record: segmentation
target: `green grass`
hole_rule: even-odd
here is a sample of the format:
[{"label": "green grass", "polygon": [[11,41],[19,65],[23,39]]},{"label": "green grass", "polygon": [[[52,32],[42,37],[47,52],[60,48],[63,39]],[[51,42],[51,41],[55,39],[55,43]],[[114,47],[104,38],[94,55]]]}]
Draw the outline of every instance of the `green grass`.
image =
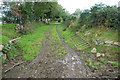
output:
[{"label": "green grass", "polygon": [[[82,30],[81,29],[79,30],[80,34],[84,34],[88,32],[92,34],[91,35],[86,37],[89,39],[89,38],[100,39],[114,41],[118,41],[118,31],[110,29],[106,30],[103,29],[98,27],[92,27],[94,28],[87,29],[83,29],[83,32],[81,33]],[[95,35],[98,34],[98,36]],[[83,28],[84,28],[84,27],[83,26]],[[112,37],[111,38],[111,36],[112,36]]]},{"label": "green grass", "polygon": [[[12,44],[12,48],[8,53],[9,58],[11,59],[15,56],[19,54],[22,54],[23,55],[23,59],[28,60],[32,59],[39,53],[41,45],[41,42],[44,36],[44,32],[46,31],[49,26],[50,25],[46,25],[40,22],[35,22],[31,24],[34,24],[34,28],[32,33],[31,34],[21,35],[21,37],[17,43],[13,45]],[[2,38],[2,44],[8,43],[8,41],[19,36],[19,34],[15,32],[15,24],[3,24],[2,27],[2,36],[1,34],[0,38]]]},{"label": "green grass", "polygon": [[15,31],[15,24],[3,24],[2,27],[2,35],[0,35],[0,37],[2,40],[2,44],[4,44],[8,42],[10,40],[16,37],[17,35],[17,33]]},{"label": "green grass", "polygon": [[18,35],[15,31],[15,24],[3,24],[2,27],[2,37],[3,35],[2,40],[3,44],[5,41],[5,40],[9,38],[9,40],[18,36]]},{"label": "green grass", "polygon": [[63,27],[62,29],[61,25],[58,26],[59,31],[67,43],[73,48],[75,48],[75,46],[71,39],[73,38],[71,38],[74,34],[74,33],[68,30],[64,31],[63,32]]},{"label": "green grass", "polygon": [[1,36],[0,36],[2,40],[2,42],[3,44],[8,42],[10,39],[9,37],[3,35]]},{"label": "green grass", "polygon": [[40,48],[42,44],[41,42],[44,36],[44,32],[46,31],[49,26],[50,25],[45,25],[41,27],[38,26],[40,26],[38,22],[37,24],[36,22],[35,27],[38,27],[34,30],[35,32],[34,33],[27,35],[22,36],[20,40],[19,38],[19,42],[17,44],[21,49],[22,50],[23,58],[23,59],[27,60],[31,60],[32,59],[36,56],[37,56],[38,52],[39,54]]},{"label": "green grass", "polygon": [[[102,35],[97,38],[108,40],[114,41],[118,41],[118,32],[114,30],[110,30],[112,29],[105,31],[103,31]],[[107,36],[107,37],[106,38],[106,36]],[[111,38],[111,36],[112,36],[112,37]]]}]

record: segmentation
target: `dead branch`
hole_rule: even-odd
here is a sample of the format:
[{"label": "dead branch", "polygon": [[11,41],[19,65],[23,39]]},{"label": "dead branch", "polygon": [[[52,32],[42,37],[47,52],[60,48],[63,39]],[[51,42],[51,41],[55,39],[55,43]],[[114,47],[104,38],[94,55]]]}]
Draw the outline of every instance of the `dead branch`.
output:
[{"label": "dead branch", "polygon": [[8,69],[3,72],[5,73],[9,71],[15,67],[19,65],[25,63],[23,62],[27,62],[25,61],[18,63],[14,65]]},{"label": "dead branch", "polygon": [[9,40],[9,43],[13,43],[17,41],[17,39],[20,39],[22,37],[19,37],[11,40]]}]

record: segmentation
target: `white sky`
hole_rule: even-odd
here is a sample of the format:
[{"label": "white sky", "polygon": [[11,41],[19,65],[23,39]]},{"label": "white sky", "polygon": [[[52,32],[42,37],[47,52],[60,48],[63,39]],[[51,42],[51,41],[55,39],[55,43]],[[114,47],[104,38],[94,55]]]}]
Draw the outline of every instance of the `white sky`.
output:
[{"label": "white sky", "polygon": [[64,9],[65,8],[68,12],[69,10],[69,13],[73,13],[78,7],[80,10],[88,9],[92,6],[97,3],[102,3],[108,5],[118,5],[118,3],[120,0],[58,0],[58,3],[62,5]]}]

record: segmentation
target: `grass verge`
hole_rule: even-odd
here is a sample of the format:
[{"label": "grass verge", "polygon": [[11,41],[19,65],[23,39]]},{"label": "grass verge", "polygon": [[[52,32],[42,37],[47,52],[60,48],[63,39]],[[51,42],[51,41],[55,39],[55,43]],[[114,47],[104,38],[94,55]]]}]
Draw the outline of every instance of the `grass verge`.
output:
[{"label": "grass verge", "polygon": [[44,32],[46,31],[49,26],[50,25],[45,25],[41,27],[40,28],[40,24],[39,23],[35,23],[35,27],[36,27],[33,33],[31,34],[22,36],[20,40],[19,38],[19,42],[17,44],[21,49],[22,51],[23,59],[27,60],[31,60],[32,59],[36,56],[38,56],[36,55],[40,52],[40,48],[42,44],[43,43],[41,43],[44,36]]},{"label": "grass verge", "polygon": [[8,41],[19,36],[21,37],[18,42],[13,45],[12,46],[11,50],[7,53],[10,59],[11,59],[15,56],[19,54],[22,54],[23,55],[23,59],[26,60],[30,60],[34,58],[34,57],[39,53],[41,45],[42,38],[43,40],[44,33],[47,29],[49,26],[50,25],[46,25],[40,22],[35,22],[31,24],[34,24],[34,28],[32,33],[30,34],[22,35],[20,36],[17,32],[16,34],[15,28],[15,24],[3,24],[2,27],[2,35],[0,36],[2,39],[2,44],[8,43]]}]

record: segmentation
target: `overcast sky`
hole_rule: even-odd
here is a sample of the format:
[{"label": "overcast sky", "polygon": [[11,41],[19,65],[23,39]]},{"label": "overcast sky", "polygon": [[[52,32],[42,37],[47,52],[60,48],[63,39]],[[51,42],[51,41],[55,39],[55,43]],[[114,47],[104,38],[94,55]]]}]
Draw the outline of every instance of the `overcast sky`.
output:
[{"label": "overcast sky", "polygon": [[92,6],[97,3],[102,3],[108,5],[118,5],[118,3],[120,0],[58,0],[58,3],[62,5],[64,9],[65,8],[68,12],[69,10],[69,13],[73,13],[78,7],[80,10],[88,9]]}]

